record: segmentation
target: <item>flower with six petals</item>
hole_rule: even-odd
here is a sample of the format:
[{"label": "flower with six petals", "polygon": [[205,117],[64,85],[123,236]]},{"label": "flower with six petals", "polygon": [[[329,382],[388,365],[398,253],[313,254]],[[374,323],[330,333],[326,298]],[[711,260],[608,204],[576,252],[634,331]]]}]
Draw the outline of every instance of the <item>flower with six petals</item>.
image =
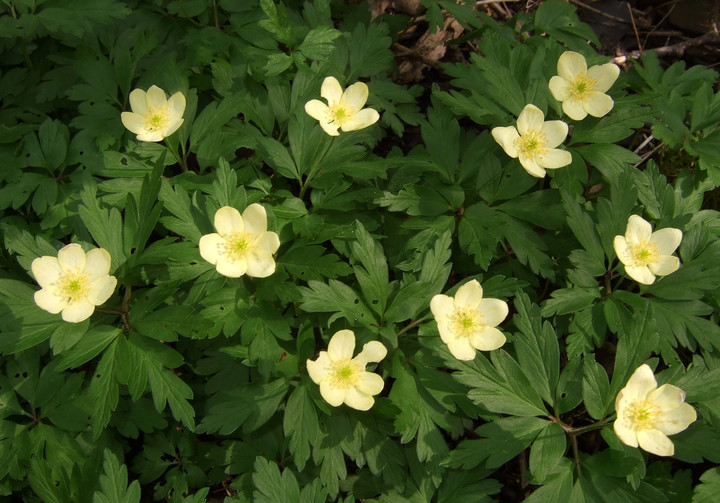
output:
[{"label": "flower with six petals", "polygon": [[137,139],[141,141],[154,142],[160,141],[174,133],[182,124],[186,101],[184,96],[181,92],[177,92],[168,99],[162,89],[154,85],[146,92],[140,89],[136,89],[131,92],[129,98],[132,112],[122,112],[121,119],[126,128],[137,135]]},{"label": "flower with six petals", "polygon": [[505,343],[506,337],[495,327],[504,320],[508,313],[508,304],[500,299],[488,298],[483,299],[483,290],[478,280],[472,280],[461,286],[457,291],[454,298],[443,294],[435,295],[429,304],[437,325],[441,338],[447,345],[453,356],[460,360],[471,360],[475,358],[476,350],[488,351],[500,348]]},{"label": "flower with six petals", "polygon": [[614,429],[619,439],[628,446],[639,447],[648,452],[661,456],[669,456],[674,454],[674,443],[667,437],[685,430],[697,417],[695,409],[685,402],[685,391],[673,385],[665,384],[659,387],[652,371],[647,364],[642,364],[633,374],[626,385],[618,394],[615,405],[617,417],[614,423]]},{"label": "flower with six petals", "polygon": [[274,273],[276,266],[272,255],[276,252],[280,244],[279,237],[275,232],[267,231],[267,216],[264,207],[259,204],[255,203],[248,206],[242,214],[235,208],[227,206],[220,208],[214,216],[214,226],[217,232],[201,236],[199,243],[199,250],[203,259],[216,266],[218,273],[228,277],[237,278],[246,274],[251,277],[265,278]]},{"label": "flower with six petals", "polygon": [[543,112],[531,103],[524,107],[517,120],[517,129],[512,126],[492,128],[491,134],[509,156],[513,158],[518,158],[522,166],[529,174],[541,178],[545,176],[547,169],[556,169],[572,163],[572,157],[569,152],[555,148],[564,141],[568,133],[568,125],[564,122],[559,120],[545,121]]},{"label": "flower with six petals", "polygon": [[571,118],[575,120],[582,120],[589,114],[595,117],[601,117],[607,114],[613,107],[614,103],[611,97],[605,94],[617,79],[619,74],[619,67],[612,63],[592,66],[589,70],[585,59],[581,54],[571,51],[565,51],[558,60],[557,68],[558,74],[550,79],[549,88],[553,96],[562,103],[563,111]]},{"label": "flower with six petals", "polygon": [[378,121],[379,115],[376,110],[369,108],[363,109],[368,97],[369,91],[367,85],[361,81],[350,86],[343,92],[341,85],[336,78],[330,76],[325,78],[321,87],[321,96],[327,100],[327,104],[315,99],[308,101],[305,106],[306,113],[319,122],[324,131],[331,136],[339,136],[338,128],[345,132],[362,129],[371,125]]},{"label": "flower with six petals", "polygon": [[319,386],[322,397],[332,406],[336,407],[343,403],[355,409],[364,411],[370,409],[374,403],[374,396],[381,392],[384,386],[384,382],[381,376],[365,370],[368,363],[381,361],[387,355],[387,349],[380,341],[371,341],[365,344],[361,352],[356,357],[352,357],[355,346],[355,336],[352,331],[347,329],[336,332],[332,337],[328,345],[328,350],[320,352],[316,360],[307,360],[307,368],[310,378]]},{"label": "flower with six petals", "polygon": [[94,311],[96,306],[103,304],[113,293],[117,284],[116,278],[109,275],[111,260],[109,253],[103,248],[95,248],[86,253],[79,244],[72,243],[59,250],[57,257],[49,256],[38,257],[30,264],[33,274],[41,289],[34,294],[35,303],[41,308],[53,314],[62,313],[62,319],[68,322],[77,323],[86,320]]},{"label": "flower with six petals", "polygon": [[668,275],[676,271],[679,267],[680,263],[678,258],[672,255],[681,242],[683,234],[681,230],[673,228],[666,228],[653,232],[651,224],[638,215],[631,215],[628,220],[625,236],[618,235],[614,237],[613,247],[619,259],[623,264],[628,275],[635,280],[642,284],[649,285],[655,281],[655,277]]}]

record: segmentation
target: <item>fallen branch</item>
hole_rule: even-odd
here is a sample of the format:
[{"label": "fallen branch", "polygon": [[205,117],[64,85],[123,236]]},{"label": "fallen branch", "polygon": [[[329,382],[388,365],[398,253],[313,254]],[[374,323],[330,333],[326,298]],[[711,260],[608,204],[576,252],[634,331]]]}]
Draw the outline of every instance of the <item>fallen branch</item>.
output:
[{"label": "fallen branch", "polygon": [[[686,49],[693,47],[715,42],[720,42],[720,33],[713,31],[698,37],[674,44],[651,49],[661,56],[673,56],[682,57]],[[630,60],[639,59],[646,51],[636,50],[627,54],[613,58],[612,62],[619,65],[623,64]]]}]

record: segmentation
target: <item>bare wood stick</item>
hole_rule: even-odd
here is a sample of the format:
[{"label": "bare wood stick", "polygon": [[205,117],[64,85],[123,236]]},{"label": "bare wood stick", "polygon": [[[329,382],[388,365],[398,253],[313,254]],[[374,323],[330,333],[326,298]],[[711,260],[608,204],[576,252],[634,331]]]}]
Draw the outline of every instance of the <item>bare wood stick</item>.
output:
[{"label": "bare wood stick", "polygon": [[629,21],[625,19],[609,14],[603,11],[585,3],[579,0],[570,0],[570,2],[579,6],[583,8],[591,11],[599,15],[606,17],[606,18],[620,22],[629,24]]},{"label": "bare wood stick", "polygon": [[[701,36],[671,45],[651,49],[661,56],[665,55],[682,56],[685,50],[691,47],[720,41],[720,33],[713,31]],[[623,64],[632,59],[639,59],[646,51],[636,50],[622,56],[615,57],[611,61],[618,65]]]},{"label": "bare wood stick", "polygon": [[641,52],[643,50],[643,46],[640,40],[637,28],[635,22],[631,7],[628,1],[626,3],[632,24],[633,30],[637,40],[638,48]]}]

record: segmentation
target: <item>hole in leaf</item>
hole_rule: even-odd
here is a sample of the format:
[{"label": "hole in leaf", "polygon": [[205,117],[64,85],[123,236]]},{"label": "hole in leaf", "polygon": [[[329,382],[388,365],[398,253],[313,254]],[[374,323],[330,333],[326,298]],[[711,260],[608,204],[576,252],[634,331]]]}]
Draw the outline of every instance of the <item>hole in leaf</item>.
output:
[{"label": "hole in leaf", "polygon": [[100,378],[103,376],[99,373],[94,376],[99,379]]},{"label": "hole in leaf", "polygon": [[15,378],[19,378],[20,376],[19,372],[18,374],[17,372],[14,376]]},{"label": "hole in leaf", "polygon": [[359,304],[359,299],[357,298],[355,298],[353,302],[355,303],[353,304],[357,304],[355,305]]},{"label": "hole in leaf", "polygon": [[22,373],[22,377],[25,378],[29,377],[28,376],[28,372],[26,371]]},{"label": "hole in leaf", "polygon": [[562,399],[566,398],[567,395],[564,391],[562,394],[561,392],[560,398]]},{"label": "hole in leaf", "polygon": [[224,306],[220,306],[219,309],[220,311],[224,311],[225,310]]},{"label": "hole in leaf", "polygon": [[121,157],[120,163],[124,166],[128,166],[128,162],[127,158],[123,157],[122,159]]}]

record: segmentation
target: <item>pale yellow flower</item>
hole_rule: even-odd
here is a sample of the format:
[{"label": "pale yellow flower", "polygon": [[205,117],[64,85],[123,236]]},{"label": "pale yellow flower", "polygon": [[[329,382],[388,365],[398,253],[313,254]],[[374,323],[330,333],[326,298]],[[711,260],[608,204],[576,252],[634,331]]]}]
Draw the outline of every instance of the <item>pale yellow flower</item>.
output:
[{"label": "pale yellow flower", "polygon": [[366,84],[358,82],[350,86],[343,92],[341,85],[336,78],[330,76],[325,78],[321,87],[321,96],[327,100],[327,104],[315,99],[308,101],[305,106],[306,112],[319,122],[324,131],[331,136],[339,135],[338,128],[346,132],[360,129],[370,126],[379,120],[379,114],[376,110],[369,108],[363,109],[368,97],[369,91]]},{"label": "pale yellow flower", "polygon": [[438,330],[442,340],[446,343],[453,356],[460,360],[471,360],[475,358],[476,350],[488,351],[498,349],[506,342],[506,338],[501,331],[496,328],[506,317],[508,313],[508,304],[500,299],[488,298],[483,299],[483,290],[478,280],[472,280],[461,286],[457,291],[454,298],[443,294],[434,295],[430,303],[430,307],[437,324]]},{"label": "pale yellow flower", "polygon": [[235,278],[240,277],[246,274],[251,277],[264,278],[274,273],[276,266],[272,255],[276,252],[280,245],[279,237],[275,232],[267,231],[267,216],[264,207],[256,203],[248,206],[242,214],[235,208],[227,206],[220,208],[214,216],[214,226],[217,232],[202,236],[199,242],[199,248],[201,256],[210,263],[216,266],[217,271],[224,276]]},{"label": "pale yellow flower", "polygon": [[364,411],[370,409],[375,402],[373,396],[381,392],[384,386],[384,382],[381,376],[365,370],[368,363],[381,361],[387,355],[387,349],[380,341],[371,341],[365,344],[362,350],[356,357],[352,357],[355,346],[355,334],[350,330],[340,330],[333,335],[328,345],[328,350],[320,352],[316,360],[307,360],[306,364],[309,376],[319,386],[321,395],[329,405],[336,407],[343,403],[355,409]]},{"label": "pale yellow flower", "polygon": [[673,385],[665,384],[659,387],[651,369],[647,364],[643,364],[633,373],[626,386],[618,394],[616,401],[617,418],[614,424],[614,429],[619,439],[628,446],[639,447],[648,452],[661,456],[669,456],[674,454],[674,443],[667,437],[685,430],[697,417],[695,409],[685,402],[685,391]]},{"label": "pale yellow flower", "polygon": [[638,215],[630,215],[624,236],[618,235],[614,237],[613,247],[619,259],[623,264],[628,275],[639,283],[649,285],[655,281],[656,276],[666,276],[676,271],[679,267],[680,263],[678,258],[672,255],[681,242],[683,234],[681,230],[673,228],[666,228],[653,232],[651,224]]},{"label": "pale yellow flower", "polygon": [[522,166],[529,174],[541,178],[545,176],[547,169],[556,169],[572,163],[572,155],[567,151],[555,148],[564,141],[568,133],[568,125],[561,120],[545,121],[543,111],[531,104],[527,104],[519,115],[517,121],[517,129],[512,126],[492,128],[491,134],[510,157],[519,159]]},{"label": "pale yellow flower", "polygon": [[41,308],[53,314],[62,313],[62,320],[69,322],[76,323],[86,320],[94,311],[96,306],[103,304],[113,293],[117,284],[116,278],[109,275],[111,260],[109,253],[103,248],[95,248],[86,253],[79,244],[69,244],[58,251],[57,257],[43,256],[32,261],[31,268],[36,280],[42,289],[34,293],[35,303]]},{"label": "pale yellow flower", "polygon": [[575,120],[581,120],[589,114],[595,117],[601,117],[607,114],[613,107],[614,103],[611,97],[605,94],[617,79],[619,74],[619,67],[612,63],[594,66],[588,69],[585,58],[581,54],[567,50],[560,56],[557,66],[558,75],[552,77],[549,83],[549,88],[553,96],[562,103],[563,111],[571,118]]},{"label": "pale yellow flower", "polygon": [[141,141],[154,142],[160,141],[174,133],[182,124],[186,101],[184,96],[181,92],[177,92],[168,100],[163,90],[153,84],[146,92],[140,89],[133,90],[130,94],[129,99],[132,112],[122,112],[121,117],[122,122],[126,128],[137,135],[137,139]]}]

